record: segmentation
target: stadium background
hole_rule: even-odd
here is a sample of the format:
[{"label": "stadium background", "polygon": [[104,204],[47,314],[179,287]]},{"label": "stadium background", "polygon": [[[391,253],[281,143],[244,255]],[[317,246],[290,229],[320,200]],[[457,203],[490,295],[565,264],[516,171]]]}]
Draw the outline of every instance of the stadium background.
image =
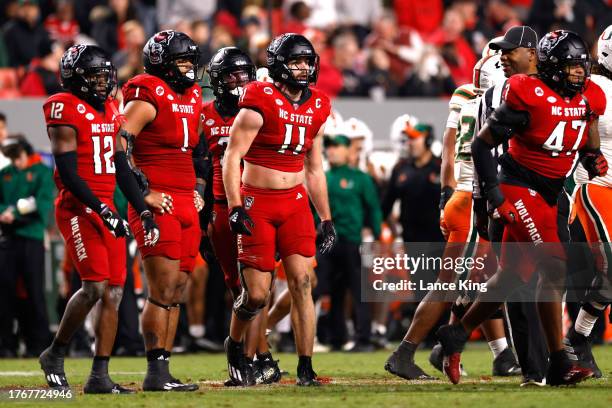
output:
[{"label": "stadium background", "polygon": [[[57,84],[52,78],[62,52],[70,43],[95,42],[114,54],[122,82],[142,71],[140,53],[146,38],[159,29],[171,28],[190,33],[200,46],[205,64],[212,52],[222,46],[237,45],[249,51],[258,66],[263,66],[266,47],[271,37],[284,32],[300,32],[312,40],[321,56],[320,87],[331,95],[334,107],[345,119],[354,117],[365,122],[373,134],[373,150],[392,151],[391,124],[399,115],[408,114],[434,126],[436,139],[440,141],[446,119],[448,98],[456,86],[471,81],[472,68],[487,41],[504,33],[509,27],[520,24],[530,24],[540,35],[552,29],[565,28],[578,32],[591,45],[595,45],[596,35],[612,22],[612,0],[415,0],[307,0],[303,1],[211,0],[203,1],[173,0],[5,0],[0,2],[2,34],[0,38],[0,111],[6,115],[9,133],[22,133],[51,163],[41,106],[44,99]],[[63,255],[61,237],[51,233],[46,264],[45,287],[51,320],[55,323],[54,313],[60,262]]]}]

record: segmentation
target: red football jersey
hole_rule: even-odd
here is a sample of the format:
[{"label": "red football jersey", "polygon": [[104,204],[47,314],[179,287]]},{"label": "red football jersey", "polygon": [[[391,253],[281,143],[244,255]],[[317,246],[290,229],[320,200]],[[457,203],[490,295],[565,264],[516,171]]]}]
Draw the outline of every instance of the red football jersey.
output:
[{"label": "red football jersey", "polygon": [[[514,160],[533,171],[550,178],[565,178],[573,168],[577,157],[577,151],[583,147],[587,140],[589,123],[585,120],[586,112],[586,103],[579,93],[572,98],[563,98],[537,77],[520,74],[512,76],[506,83],[504,91],[504,99],[511,109],[530,112],[530,121],[527,129],[513,135],[509,142],[509,152]],[[600,115],[604,114],[606,103],[605,95],[599,86],[589,80],[583,93],[593,113]]]},{"label": "red football jersey", "polygon": [[192,193],[195,186],[195,173],[192,160],[192,151],[199,141],[198,129],[200,122],[202,103],[201,94],[199,85],[195,84],[182,94],[178,94],[160,78],[147,74],[141,74],[128,81],[123,87],[124,105],[133,100],[142,100],[151,104],[157,109],[157,114],[154,120],[146,125],[136,138],[133,154],[135,163],[146,175],[151,189],[167,192],[184,193]]},{"label": "red football jersey", "polygon": [[222,175],[223,158],[229,139],[229,130],[234,121],[235,116],[224,117],[220,115],[215,106],[214,100],[204,104],[202,116],[203,125],[202,129],[206,137],[210,152],[212,153],[213,165],[213,195],[216,200],[222,200],[226,199]]},{"label": "red football jersey", "polygon": [[[114,139],[120,125],[117,118],[118,108],[116,101],[110,98],[106,101],[104,113],[97,111],[87,103],[71,93],[58,93],[48,98],[43,107],[47,126],[67,126],[73,128],[77,134],[77,173],[89,187],[98,198],[112,199],[115,188]],[[64,188],[56,169],[54,175],[55,182],[60,193]]]},{"label": "red football jersey", "polygon": [[245,86],[244,91],[239,102],[239,107],[252,109],[258,111],[263,117],[264,123],[244,158],[246,162],[286,172],[298,172],[303,169],[304,155],[310,150],[315,136],[329,116],[331,108],[329,98],[320,90],[309,88],[299,104],[291,101],[275,86],[267,82],[251,82]]}]

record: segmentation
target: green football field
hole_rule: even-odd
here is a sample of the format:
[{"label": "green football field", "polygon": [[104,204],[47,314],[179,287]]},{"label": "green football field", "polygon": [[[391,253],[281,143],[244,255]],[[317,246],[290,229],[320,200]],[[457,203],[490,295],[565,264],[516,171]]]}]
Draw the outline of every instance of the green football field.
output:
[{"label": "green football field", "polygon": [[[110,407],[232,407],[350,407],[432,407],[447,408],[466,405],[473,408],[524,407],[564,407],[583,408],[612,406],[612,346],[595,347],[594,353],[604,374],[604,379],[586,381],[575,387],[557,388],[548,387],[524,389],[519,387],[517,378],[510,379],[491,376],[491,353],[481,345],[469,345],[462,360],[470,375],[456,387],[444,380],[425,382],[407,382],[384,372],[383,366],[388,352],[363,354],[331,353],[314,355],[314,366],[319,375],[329,379],[329,383],[319,388],[298,388],[294,384],[297,359],[294,355],[278,354],[281,367],[291,373],[280,384],[243,389],[222,387],[222,382],[226,377],[224,355],[199,354],[195,355],[173,356],[171,364],[173,373],[180,378],[199,382],[200,390],[193,393],[139,393],[132,395],[84,396],[80,390],[90,368],[90,359],[69,359],[66,363],[66,372],[76,394],[74,399],[66,401],[9,401],[8,394],[11,389],[41,388],[43,377],[35,359],[0,360],[0,406],[40,406],[49,403],[53,406]],[[144,374],[145,358],[113,358],[110,366],[111,374],[115,381],[139,389]],[[430,374],[437,373],[427,362],[428,352],[422,351],[417,354],[417,362]]]}]

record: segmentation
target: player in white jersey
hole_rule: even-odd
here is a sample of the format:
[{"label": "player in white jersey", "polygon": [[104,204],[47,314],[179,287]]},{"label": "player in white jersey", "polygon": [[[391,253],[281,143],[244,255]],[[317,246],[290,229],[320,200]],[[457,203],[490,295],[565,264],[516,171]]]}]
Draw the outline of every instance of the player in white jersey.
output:
[{"label": "player in white jersey", "polygon": [[[597,319],[604,314],[605,309],[612,302],[612,287],[611,283],[612,273],[612,210],[609,205],[612,201],[612,171],[603,177],[591,177],[580,163],[574,174],[576,185],[574,196],[575,210],[593,252],[597,273],[573,326],[568,332],[564,341],[567,351],[574,354],[585,366],[593,370],[595,378],[600,378],[602,374],[592,355],[589,337]],[[591,76],[591,80],[601,87],[606,97],[606,109],[603,115],[599,117],[598,129],[600,137],[600,149],[608,163],[612,161],[612,24],[603,32],[598,41],[598,66],[594,68],[598,73]],[[608,166],[603,161],[601,166]]]}]

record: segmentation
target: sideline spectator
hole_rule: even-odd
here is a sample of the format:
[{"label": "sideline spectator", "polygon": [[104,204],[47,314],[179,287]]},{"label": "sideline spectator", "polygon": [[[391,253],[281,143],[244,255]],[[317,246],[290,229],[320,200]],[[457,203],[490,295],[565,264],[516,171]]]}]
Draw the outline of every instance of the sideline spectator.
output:
[{"label": "sideline spectator", "polygon": [[59,66],[64,50],[60,43],[48,40],[41,43],[39,53],[41,56],[40,60],[33,60],[20,86],[20,91],[23,96],[35,97],[51,95],[63,91],[59,78]]},{"label": "sideline spectator", "polygon": [[[13,321],[20,309],[19,333],[24,337],[28,356],[38,356],[50,340],[49,324],[44,293],[44,276],[45,262],[44,235],[53,207],[54,186],[51,169],[42,163],[39,155],[34,153],[32,147],[22,135],[7,137],[2,145],[2,152],[11,160],[11,164],[0,171],[0,226],[1,230],[0,259],[1,270],[0,277],[0,338],[2,353],[12,354],[16,352],[16,344],[10,341],[13,334]],[[16,308],[18,281],[23,283],[28,302],[27,310]]]},{"label": "sideline spectator", "polygon": [[15,18],[8,22],[4,27],[4,39],[9,58],[10,65],[14,67],[27,66],[35,57],[39,57],[38,51],[41,43],[48,39],[48,34],[40,22],[40,10],[37,0],[19,0]]},{"label": "sideline spectator", "polygon": [[65,49],[73,45],[80,31],[79,25],[74,15],[74,4],[73,0],[55,0],[56,11],[48,16],[44,22],[44,26],[52,39],[61,43]]},{"label": "sideline spectator", "polygon": [[389,70],[391,77],[398,85],[403,83],[410,73],[414,64],[420,60],[423,50],[423,41],[417,31],[408,28],[398,28],[395,17],[392,13],[384,13],[381,17],[374,25],[374,30],[366,39],[366,46],[370,48],[379,48],[386,52],[390,59],[390,63]]}]

